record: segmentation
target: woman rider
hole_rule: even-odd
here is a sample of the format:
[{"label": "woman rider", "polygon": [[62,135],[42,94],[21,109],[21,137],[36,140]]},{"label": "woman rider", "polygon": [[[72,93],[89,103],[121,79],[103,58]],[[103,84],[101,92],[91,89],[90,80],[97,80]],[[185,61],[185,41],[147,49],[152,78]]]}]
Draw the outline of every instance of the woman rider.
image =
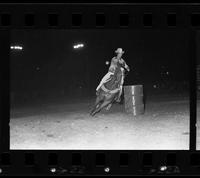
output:
[{"label": "woman rider", "polygon": [[[96,89],[96,93],[97,95],[99,94],[99,90],[103,84],[110,80],[115,71],[118,66],[119,68],[119,65],[123,65],[125,68],[126,70],[130,71],[130,68],[129,67],[123,59],[121,58],[124,53],[125,52],[121,49],[123,48],[119,48],[114,52],[118,55],[117,56],[112,58],[108,72],[102,79],[100,83]],[[120,98],[122,93],[122,89],[124,81],[124,68],[122,67],[121,66],[122,74],[122,79],[120,85],[120,91],[118,97],[116,101],[119,102],[120,102]]]}]

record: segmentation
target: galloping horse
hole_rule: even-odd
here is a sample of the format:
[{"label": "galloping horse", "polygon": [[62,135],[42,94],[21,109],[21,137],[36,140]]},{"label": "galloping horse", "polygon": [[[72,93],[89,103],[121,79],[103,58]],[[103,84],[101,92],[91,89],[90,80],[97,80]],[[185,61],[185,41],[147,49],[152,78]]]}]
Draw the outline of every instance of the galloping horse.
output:
[{"label": "galloping horse", "polygon": [[119,64],[116,69],[110,80],[103,84],[99,90],[99,94],[97,95],[96,100],[94,107],[91,112],[90,115],[93,116],[97,113],[101,111],[102,109],[106,107],[110,108],[112,105],[112,104],[117,98],[119,94],[120,88],[121,83],[123,75],[121,68],[121,67],[125,68],[124,67],[123,65],[120,66]]}]

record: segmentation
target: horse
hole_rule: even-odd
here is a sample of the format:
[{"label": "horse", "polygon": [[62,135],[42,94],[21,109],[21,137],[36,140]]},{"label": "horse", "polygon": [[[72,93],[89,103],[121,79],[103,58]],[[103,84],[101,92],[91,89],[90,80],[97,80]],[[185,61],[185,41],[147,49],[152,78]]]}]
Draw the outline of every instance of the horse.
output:
[{"label": "horse", "polygon": [[93,116],[97,113],[101,111],[103,108],[107,107],[107,110],[109,110],[112,105],[112,104],[118,97],[120,90],[121,81],[123,76],[123,75],[121,68],[121,67],[125,67],[123,66],[118,65],[120,66],[117,66],[115,71],[114,74],[115,75],[112,75],[110,80],[103,84],[99,90],[99,94],[97,95],[94,107],[91,112],[90,115]]}]

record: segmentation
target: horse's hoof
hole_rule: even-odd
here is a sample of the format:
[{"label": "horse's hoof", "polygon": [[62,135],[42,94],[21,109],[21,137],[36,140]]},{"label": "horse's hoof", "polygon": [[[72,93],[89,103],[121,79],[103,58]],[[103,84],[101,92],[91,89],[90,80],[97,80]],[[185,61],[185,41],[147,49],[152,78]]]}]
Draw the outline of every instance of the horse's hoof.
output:
[{"label": "horse's hoof", "polygon": [[92,117],[96,114],[92,112],[90,114]]}]

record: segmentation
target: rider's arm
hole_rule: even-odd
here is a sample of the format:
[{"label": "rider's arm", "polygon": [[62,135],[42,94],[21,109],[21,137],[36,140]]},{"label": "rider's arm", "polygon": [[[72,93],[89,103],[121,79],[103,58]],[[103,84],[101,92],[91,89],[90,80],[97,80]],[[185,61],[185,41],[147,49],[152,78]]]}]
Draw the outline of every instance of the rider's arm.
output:
[{"label": "rider's arm", "polygon": [[121,60],[124,64],[125,69],[128,71],[130,71],[130,68],[129,67],[123,59],[121,57]]},{"label": "rider's arm", "polygon": [[130,71],[130,69],[128,65],[126,64],[125,63],[125,67],[127,71]]}]

